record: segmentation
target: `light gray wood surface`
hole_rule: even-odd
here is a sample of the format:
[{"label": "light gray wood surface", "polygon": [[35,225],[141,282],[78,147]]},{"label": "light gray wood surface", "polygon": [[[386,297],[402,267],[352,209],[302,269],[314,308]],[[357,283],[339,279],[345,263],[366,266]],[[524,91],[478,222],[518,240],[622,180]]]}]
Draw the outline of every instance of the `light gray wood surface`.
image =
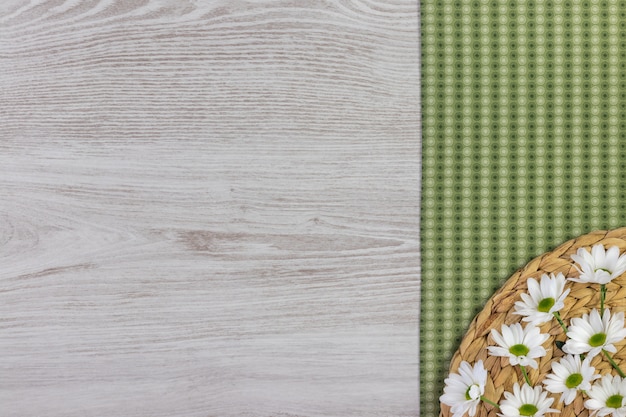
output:
[{"label": "light gray wood surface", "polygon": [[172,416],[418,416],[419,188],[419,58],[417,1],[408,0],[203,1],[199,0],[4,0],[0,2],[0,415],[8,417]]}]

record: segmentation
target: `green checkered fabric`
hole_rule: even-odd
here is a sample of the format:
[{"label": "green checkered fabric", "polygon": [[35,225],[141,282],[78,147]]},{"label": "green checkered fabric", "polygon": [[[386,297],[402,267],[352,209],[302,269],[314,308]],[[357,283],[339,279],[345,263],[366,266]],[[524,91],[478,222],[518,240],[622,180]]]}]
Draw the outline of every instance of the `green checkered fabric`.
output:
[{"label": "green checkered fabric", "polygon": [[423,117],[422,294],[420,334],[421,402],[422,416],[435,416],[439,411],[439,401],[450,360],[469,324],[488,298],[517,268],[563,242],[596,229],[610,229],[626,225],[626,91],[626,1],[608,0],[425,0],[421,4]]}]

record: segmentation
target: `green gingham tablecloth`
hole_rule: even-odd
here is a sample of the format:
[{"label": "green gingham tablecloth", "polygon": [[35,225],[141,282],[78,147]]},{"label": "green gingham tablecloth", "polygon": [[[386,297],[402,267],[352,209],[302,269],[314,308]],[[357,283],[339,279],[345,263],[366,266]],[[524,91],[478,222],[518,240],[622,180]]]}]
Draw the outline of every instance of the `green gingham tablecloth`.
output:
[{"label": "green gingham tablecloth", "polygon": [[450,360],[472,318],[507,277],[528,261],[570,239],[597,229],[610,229],[626,225],[626,17],[626,1],[608,0],[515,0],[426,0],[421,3],[422,46],[423,187],[422,196],[422,294],[420,336],[420,364],[421,416],[435,416],[439,411],[439,401]]}]

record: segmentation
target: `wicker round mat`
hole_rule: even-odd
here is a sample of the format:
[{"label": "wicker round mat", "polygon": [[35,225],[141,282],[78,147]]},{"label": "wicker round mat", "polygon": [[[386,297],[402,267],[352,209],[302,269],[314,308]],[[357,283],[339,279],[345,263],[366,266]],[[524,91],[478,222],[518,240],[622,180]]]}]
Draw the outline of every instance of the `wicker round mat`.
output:
[{"label": "wicker round mat", "polygon": [[[582,247],[590,250],[592,245],[599,243],[607,247],[618,246],[621,253],[626,252],[626,227],[608,231],[596,231],[569,241],[550,252],[536,258],[514,273],[500,289],[489,299],[484,308],[473,320],[458,349],[451,361],[450,372],[456,372],[463,359],[471,364],[482,359],[488,375],[485,397],[499,403],[505,391],[512,392],[513,382],[523,383],[524,379],[518,366],[511,366],[507,358],[488,356],[487,346],[496,345],[490,334],[491,329],[500,330],[502,324],[522,323],[522,316],[513,314],[515,302],[521,300],[520,294],[527,291],[527,278],[539,279],[545,273],[562,273],[567,277],[577,277],[578,273],[570,256]],[[568,281],[565,286],[571,290],[565,301],[565,306],[560,313],[567,326],[570,318],[579,317],[600,305],[599,284],[586,284]],[[550,338],[543,345],[547,351],[547,355],[538,359],[539,369],[528,368],[530,380],[539,386],[551,369],[551,362],[564,355],[562,351],[556,347],[555,341],[565,341],[565,334],[555,319],[539,327],[541,332],[550,334]],[[626,273],[608,283],[605,306],[611,309],[611,313],[626,311]],[[553,414],[564,417],[589,416],[589,412],[583,406],[585,398],[581,394],[577,395],[575,401],[567,406],[560,402],[560,394],[549,394],[555,399],[551,407],[561,410],[561,414]],[[591,363],[599,374],[616,373],[603,355],[597,355]],[[615,361],[622,369],[626,369],[626,341],[615,344],[618,352],[612,355]],[[483,402],[479,405],[476,416],[497,416],[497,408]],[[448,405],[442,404],[440,416],[453,416]]]}]

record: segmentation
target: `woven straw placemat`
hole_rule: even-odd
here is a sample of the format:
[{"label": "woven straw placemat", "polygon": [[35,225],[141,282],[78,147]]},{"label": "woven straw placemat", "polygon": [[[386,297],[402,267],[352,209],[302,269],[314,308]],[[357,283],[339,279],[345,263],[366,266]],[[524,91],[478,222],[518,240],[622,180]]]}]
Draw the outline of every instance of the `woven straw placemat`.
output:
[{"label": "woven straw placemat", "polygon": [[[458,349],[451,360],[450,372],[456,372],[463,359],[471,364],[482,359],[488,374],[485,397],[497,402],[501,400],[504,391],[511,392],[514,381],[522,384],[524,380],[519,366],[511,366],[507,358],[488,355],[487,347],[496,345],[489,331],[494,328],[499,331],[502,324],[522,323],[522,316],[513,314],[515,302],[521,300],[520,294],[527,292],[527,280],[532,277],[539,281],[541,275],[561,272],[567,277],[579,276],[570,257],[580,248],[591,249],[592,245],[599,243],[607,247],[618,246],[621,254],[626,251],[626,227],[608,231],[596,231],[568,241],[550,252],[536,258],[514,273],[498,291],[489,299],[484,308],[473,320]],[[572,289],[565,301],[565,307],[559,312],[567,326],[571,318],[579,317],[600,305],[600,293],[598,284],[590,284],[567,281],[566,288]],[[538,370],[528,368],[530,380],[539,385],[551,370],[551,362],[564,355],[562,351],[556,347],[555,341],[565,341],[566,336],[556,320],[552,321],[540,326],[541,333],[550,333],[550,338],[543,345],[547,351],[547,355],[538,359]],[[611,309],[611,313],[626,311],[626,273],[608,283],[605,306]],[[551,394],[555,400],[551,407],[561,410],[560,417],[589,416],[589,412],[584,407],[584,397],[579,394],[574,402],[567,406],[559,402],[560,394]],[[609,362],[601,355],[597,355],[591,363],[599,374],[615,373]],[[626,362],[626,341],[615,344],[618,352],[612,355],[616,363],[623,369],[622,363]],[[480,404],[476,416],[497,416],[497,409],[485,403]],[[451,416],[450,408],[442,403],[440,416]]]}]

